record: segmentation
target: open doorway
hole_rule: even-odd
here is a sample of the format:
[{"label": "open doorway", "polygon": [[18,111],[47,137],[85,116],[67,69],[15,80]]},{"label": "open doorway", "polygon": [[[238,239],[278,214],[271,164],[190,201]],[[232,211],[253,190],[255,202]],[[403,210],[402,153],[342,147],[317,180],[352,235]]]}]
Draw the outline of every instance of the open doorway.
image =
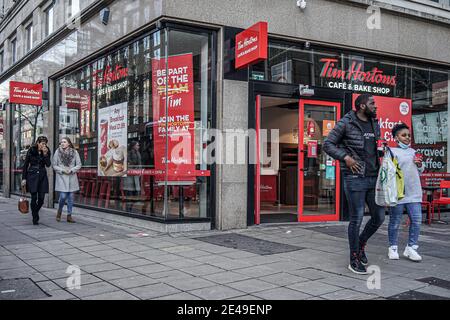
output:
[{"label": "open doorway", "polygon": [[[271,97],[261,97],[260,120],[261,118],[260,126],[261,132],[267,132],[267,139],[261,139],[261,157],[263,161],[261,162],[260,191],[260,215],[261,223],[286,222],[297,222],[298,202],[298,137],[299,99],[294,99]],[[278,130],[278,137],[274,134],[274,130]]]},{"label": "open doorway", "polygon": [[324,152],[322,147],[324,141],[340,117],[341,102],[262,96],[258,95],[256,99],[256,118],[258,158],[255,174],[255,223],[317,222],[322,221],[334,221],[339,220],[340,194],[340,177],[339,162],[333,159]]}]

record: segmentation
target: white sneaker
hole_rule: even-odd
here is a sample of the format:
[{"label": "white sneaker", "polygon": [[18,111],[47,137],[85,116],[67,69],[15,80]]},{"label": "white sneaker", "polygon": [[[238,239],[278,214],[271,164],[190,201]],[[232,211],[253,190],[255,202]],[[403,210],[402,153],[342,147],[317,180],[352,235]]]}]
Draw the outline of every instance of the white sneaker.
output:
[{"label": "white sneaker", "polygon": [[412,245],[414,246],[406,246],[404,253],[403,252],[404,257],[408,258],[413,261],[418,262],[422,260],[422,258],[417,252],[418,246],[416,245]]},{"label": "white sneaker", "polygon": [[398,246],[390,246],[388,250],[388,256],[390,260],[398,260],[399,258],[398,250]]}]

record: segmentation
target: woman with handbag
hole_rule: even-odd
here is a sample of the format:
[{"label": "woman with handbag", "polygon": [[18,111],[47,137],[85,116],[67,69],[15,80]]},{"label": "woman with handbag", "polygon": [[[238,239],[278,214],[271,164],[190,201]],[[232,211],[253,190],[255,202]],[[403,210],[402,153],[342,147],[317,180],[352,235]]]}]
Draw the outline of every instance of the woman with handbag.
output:
[{"label": "woman with handbag", "polygon": [[60,146],[56,151],[53,158],[53,168],[55,171],[55,191],[59,192],[59,201],[56,219],[59,223],[61,219],[62,210],[67,200],[67,222],[72,223],[76,223],[72,218],[73,203],[74,197],[74,192],[79,191],[79,185],[77,173],[81,168],[82,165],[80,157],[77,151],[68,137],[61,138]]},{"label": "woman with handbag", "polygon": [[403,211],[406,209],[410,219],[409,236],[407,245],[403,253],[403,256],[413,261],[417,262],[423,260],[417,251],[422,215],[422,189],[419,175],[423,172],[425,168],[420,156],[417,156],[416,151],[410,147],[411,143],[411,135],[408,125],[401,123],[394,126],[392,130],[392,135],[399,147],[390,149],[394,156],[398,159],[398,163],[403,174],[404,182],[404,197],[398,201],[396,206],[390,207],[388,234],[389,241],[388,256],[391,260],[399,260],[398,245],[398,234],[401,222]]},{"label": "woman with handbag", "polygon": [[50,151],[47,146],[48,140],[45,136],[39,136],[33,146],[27,152],[22,171],[22,188],[26,187],[26,188],[31,194],[31,206],[33,221],[33,225],[38,225],[39,217],[39,212],[44,202],[45,194],[49,192],[49,185],[46,167],[51,167]]}]

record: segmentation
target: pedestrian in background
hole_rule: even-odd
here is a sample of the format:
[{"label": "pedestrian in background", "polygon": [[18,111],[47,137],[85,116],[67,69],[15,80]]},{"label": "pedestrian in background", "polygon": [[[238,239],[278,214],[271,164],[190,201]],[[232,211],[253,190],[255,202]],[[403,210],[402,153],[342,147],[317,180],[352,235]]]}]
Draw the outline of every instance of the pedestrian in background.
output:
[{"label": "pedestrian in background", "polygon": [[59,223],[61,219],[62,211],[65,204],[67,201],[67,222],[71,223],[75,223],[72,217],[73,204],[74,198],[74,192],[79,191],[79,185],[77,173],[81,168],[82,165],[80,157],[77,151],[68,137],[61,138],[60,146],[56,151],[53,158],[53,168],[55,171],[55,191],[59,192],[59,201],[56,219]]},{"label": "pedestrian in background", "polygon": [[34,225],[39,225],[39,212],[44,202],[45,194],[49,192],[49,185],[46,167],[51,167],[50,151],[47,146],[48,140],[46,136],[39,136],[33,146],[31,146],[26,155],[22,171],[22,187],[26,187],[27,191],[31,193],[31,200],[32,220]]},{"label": "pedestrian in background", "polygon": [[396,206],[390,208],[390,214],[388,230],[389,245],[388,254],[389,259],[394,260],[399,259],[398,248],[398,234],[404,210],[406,209],[410,219],[409,234],[408,243],[403,253],[403,255],[413,261],[421,261],[422,257],[417,252],[418,246],[418,242],[422,217],[422,189],[419,175],[424,171],[424,166],[420,155],[416,155],[416,151],[410,147],[411,143],[411,136],[409,128],[406,124],[401,123],[394,126],[392,130],[392,135],[399,146],[391,149],[394,156],[397,157],[399,165],[404,175],[405,195]]}]

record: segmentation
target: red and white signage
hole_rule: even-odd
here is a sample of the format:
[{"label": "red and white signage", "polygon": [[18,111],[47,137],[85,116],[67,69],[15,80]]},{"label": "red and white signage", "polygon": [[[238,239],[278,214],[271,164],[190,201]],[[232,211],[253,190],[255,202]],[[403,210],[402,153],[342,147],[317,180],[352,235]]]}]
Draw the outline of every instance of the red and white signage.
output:
[{"label": "red and white signage", "polygon": [[33,105],[42,106],[42,84],[23,83],[23,82],[10,81],[10,95],[9,102],[12,104],[20,104]]},{"label": "red and white signage", "polygon": [[[167,75],[166,72],[166,59],[152,59],[152,84],[154,132],[154,147],[155,169],[165,171],[167,162],[168,165],[168,180],[176,181],[178,180],[189,181],[195,178],[196,174],[194,156],[194,144],[195,140],[194,123],[194,91],[193,68],[193,58],[192,54],[185,54],[181,55],[168,57]],[[166,162],[166,134],[168,137],[168,145],[167,150],[168,158]],[[166,100],[167,98],[168,114],[166,114]]]},{"label": "red and white signage", "polygon": [[435,172],[431,173],[423,173],[420,177],[422,187],[428,187],[439,188],[440,186],[440,182],[446,180],[450,180],[450,173],[442,172]]},{"label": "red and white signage", "polygon": [[277,176],[275,175],[261,175],[260,184],[260,201],[267,202],[276,202],[277,200]]},{"label": "red and white signage", "polygon": [[[377,110],[377,116],[379,123],[381,131],[381,139],[385,139],[390,147],[396,147],[397,145],[394,140],[391,133],[394,126],[399,123],[404,123],[411,128],[412,103],[411,99],[396,98],[380,96],[373,96]],[[354,110],[355,101],[360,94],[353,94],[352,99],[352,104]]]},{"label": "red and white signage", "polygon": [[62,105],[70,109],[78,109],[80,113],[80,133],[82,136],[90,134],[91,130],[90,125],[91,101],[91,95],[90,91],[73,88],[62,88]]},{"label": "red and white signage", "polygon": [[369,71],[362,70],[362,63],[353,62],[349,70],[343,70],[336,67],[339,59],[333,58],[323,58],[319,61],[324,63],[322,70],[320,74],[320,77],[331,79],[335,79],[351,81],[359,81],[372,84],[379,84],[391,86],[396,86],[397,82],[396,76],[389,75],[385,75],[384,72],[376,67]]},{"label": "red and white signage", "polygon": [[268,26],[267,22],[259,22],[254,25],[240,33],[236,35],[235,56],[235,68],[238,69],[242,68],[254,63],[267,59],[268,53]]}]

